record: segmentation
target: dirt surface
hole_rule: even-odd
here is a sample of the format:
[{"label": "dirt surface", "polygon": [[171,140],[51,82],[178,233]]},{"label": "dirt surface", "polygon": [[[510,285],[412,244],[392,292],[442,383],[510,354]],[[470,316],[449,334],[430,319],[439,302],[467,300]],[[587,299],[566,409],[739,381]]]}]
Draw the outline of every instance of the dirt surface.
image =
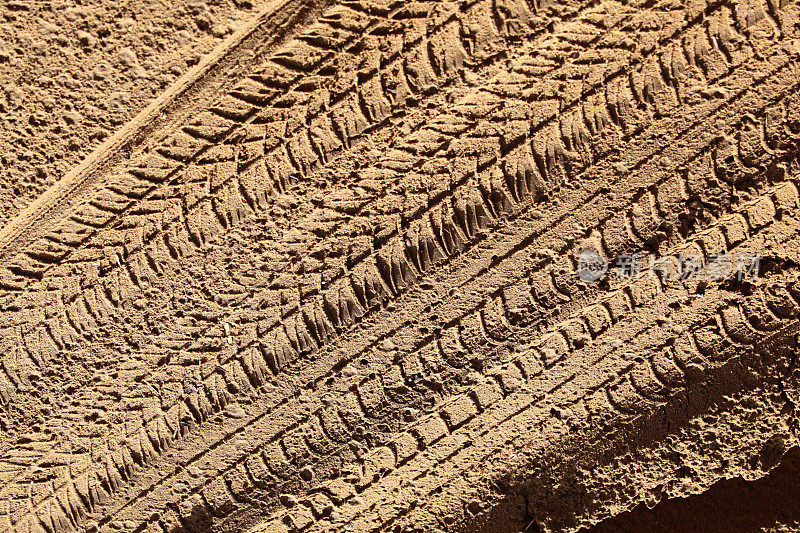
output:
[{"label": "dirt surface", "polygon": [[[800,4],[786,0],[601,2],[497,0],[416,2],[284,0],[262,5],[133,2],[83,10],[6,3],[4,14],[33,38],[64,52],[36,59],[36,47],[14,47],[0,74],[19,85],[25,64],[51,72],[73,72],[75,99],[55,98],[52,86],[3,109],[9,187],[28,182],[0,236],[0,524],[12,531],[260,532],[285,531],[574,531],[590,528],[657,528],[685,513],[746,486],[762,512],[741,527],[792,528],[791,493],[775,501],[781,512],[759,505],[771,488],[786,482],[796,461],[800,375],[796,359],[800,309]],[[39,131],[27,116],[48,98],[55,101]],[[90,113],[125,91],[118,114]],[[41,20],[76,32],[33,30]],[[127,9],[142,28],[117,24]],[[59,113],[74,113],[74,120],[58,129]],[[56,165],[36,174],[40,157]],[[108,38],[92,40],[91,23]],[[91,74],[105,62],[107,78]],[[699,516],[687,529],[710,524]]]},{"label": "dirt surface", "polygon": [[741,478],[719,480],[705,492],[694,496],[663,501],[651,509],[642,504],[613,518],[606,520],[590,531],[598,533],[632,531],[797,531],[800,526],[800,494],[797,480],[800,475],[800,455],[797,448],[792,448],[784,457],[781,463],[766,476],[756,480],[745,480]]},{"label": "dirt surface", "polygon": [[116,2],[93,2],[69,0],[3,0],[0,4],[0,182],[0,223],[5,224],[47,188],[58,180],[109,136],[136,115],[148,103],[252,15],[263,2],[222,0],[123,0]]}]

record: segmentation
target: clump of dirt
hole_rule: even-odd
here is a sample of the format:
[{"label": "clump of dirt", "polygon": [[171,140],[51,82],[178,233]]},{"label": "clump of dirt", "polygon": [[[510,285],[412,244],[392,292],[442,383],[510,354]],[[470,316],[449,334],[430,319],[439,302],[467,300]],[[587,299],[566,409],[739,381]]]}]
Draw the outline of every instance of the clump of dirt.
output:
[{"label": "clump of dirt", "polygon": [[649,531],[755,531],[759,530],[782,531],[796,531],[800,524],[800,486],[797,481],[800,470],[800,449],[792,448],[768,475],[755,481],[747,481],[740,477],[718,481],[705,492],[685,498],[664,500],[651,509],[643,504],[606,520],[592,529],[591,533]]},{"label": "clump of dirt", "polygon": [[93,150],[107,137],[131,118],[171,83],[197,62],[257,9],[257,3],[249,0],[122,0],[118,1],[56,0],[11,0],[0,3],[0,224],[4,224]]}]

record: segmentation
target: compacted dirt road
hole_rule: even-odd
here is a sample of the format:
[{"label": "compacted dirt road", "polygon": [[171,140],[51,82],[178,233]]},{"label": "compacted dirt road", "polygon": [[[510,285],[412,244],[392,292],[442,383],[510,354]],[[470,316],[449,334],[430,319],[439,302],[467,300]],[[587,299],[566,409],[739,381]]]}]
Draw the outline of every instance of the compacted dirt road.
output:
[{"label": "compacted dirt road", "polygon": [[[800,4],[784,0],[527,1],[523,0],[341,1],[283,0],[223,7],[249,13],[233,27],[213,32],[220,44],[49,188],[7,221],[0,234],[0,529],[12,531],[259,532],[286,531],[559,531],[703,527],[704,521],[680,523],[680,516],[745,487],[763,501],[796,472],[800,373],[796,359],[800,313]],[[794,529],[799,515],[788,496],[746,526]]]}]

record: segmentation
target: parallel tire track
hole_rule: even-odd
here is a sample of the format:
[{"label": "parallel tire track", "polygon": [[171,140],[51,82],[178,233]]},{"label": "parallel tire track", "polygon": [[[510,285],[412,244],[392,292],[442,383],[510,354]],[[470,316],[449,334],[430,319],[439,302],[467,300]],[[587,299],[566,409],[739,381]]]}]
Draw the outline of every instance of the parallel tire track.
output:
[{"label": "parallel tire track", "polygon": [[[265,530],[280,530],[286,525],[303,523],[305,515],[315,518],[310,528],[334,529],[336,524],[350,524],[360,531],[380,531],[393,526],[396,520],[415,524],[422,529],[440,527],[441,508],[428,499],[469,499],[469,475],[463,475],[498,452],[508,453],[506,445],[523,452],[541,433],[536,429],[549,423],[579,427],[588,422],[590,431],[605,433],[624,420],[641,419],[680,396],[689,394],[687,388],[704,386],[714,373],[736,365],[738,359],[750,357],[754,346],[777,362],[791,347],[789,340],[800,331],[800,294],[796,267],[779,274],[769,273],[754,294],[743,294],[720,287],[698,297],[692,285],[678,280],[643,279],[619,291],[634,294],[650,293],[651,300],[643,306],[653,310],[644,317],[633,313],[611,326],[588,347],[577,348],[551,368],[541,366],[542,341],[488,372],[489,380],[450,400],[436,413],[417,422],[404,433],[364,456],[359,481],[349,496],[339,501],[331,498],[332,488],[324,492],[330,504],[344,512],[330,513],[336,521],[312,512],[320,504],[319,497],[303,501],[305,507],[281,512]],[[768,257],[784,248],[796,248],[798,227],[796,199],[791,220],[774,223],[755,239],[746,242],[736,250],[745,253],[762,252]],[[681,335],[658,327],[659,315],[671,308],[678,309],[669,320],[681,326]],[[371,492],[401,503],[412,492],[411,509],[370,498]],[[525,422],[515,423],[518,431],[510,435],[498,430],[505,422],[526,417]],[[461,464],[456,468],[442,469],[442,465],[469,456],[475,463]],[[454,482],[459,488],[443,494],[438,488]],[[437,517],[425,516],[427,506],[436,509]],[[566,322],[561,327],[563,332],[575,332]],[[384,487],[397,487],[406,487],[399,494]],[[382,514],[370,512],[377,506],[388,510]],[[420,455],[425,466],[418,465],[414,455]],[[488,440],[485,455],[473,448],[482,448]],[[348,502],[357,497],[364,505]],[[454,425],[454,413],[462,416]],[[403,470],[414,472],[413,476],[403,474]]]},{"label": "parallel tire track", "polygon": [[[89,298],[85,301],[75,300],[64,302],[63,312],[67,315],[65,327],[66,331],[55,335],[56,325],[51,319],[44,330],[38,329],[33,331],[42,337],[45,344],[49,344],[57,349],[71,346],[71,339],[80,338],[82,331],[88,331],[97,326],[92,326],[92,317],[102,316],[107,312],[102,309],[113,306],[115,298],[108,293],[104,295],[100,293],[94,298]],[[140,272],[134,272],[129,268],[128,276],[133,282],[133,290],[141,289],[143,285],[148,285],[155,275],[144,275]],[[333,320],[334,324],[329,324],[317,327],[316,335],[311,331],[317,342],[330,331],[342,326],[337,320]],[[299,341],[301,347],[304,341],[314,343],[315,339],[308,339],[308,332],[304,332],[306,339],[298,332],[300,339],[294,342],[290,342],[288,348],[284,343],[284,349],[297,350]],[[282,360],[292,357],[291,353],[284,356],[277,353],[271,356],[270,367],[274,370]],[[120,266],[129,261],[127,252],[113,254],[113,261]],[[443,255],[452,254],[452,248],[443,243],[444,250],[439,252]],[[389,278],[381,289],[386,289],[385,285],[390,285],[389,292],[396,292],[391,287],[395,284]],[[70,317],[70,306],[77,306],[77,317]],[[42,358],[37,354],[30,354],[31,360],[38,362]],[[321,311],[317,309],[316,316],[324,322],[325,318]],[[294,334],[293,327],[289,327],[290,334],[288,340],[291,341]],[[9,380],[19,387],[20,379]],[[25,332],[16,334],[25,337],[31,333]],[[81,289],[84,294],[89,287],[85,286]],[[357,305],[350,300],[347,305]],[[86,298],[79,293],[78,297]],[[299,328],[303,328],[302,324],[298,324]],[[310,321],[306,315],[306,322]],[[247,345],[245,349],[251,348]]]},{"label": "parallel tire track", "polygon": [[[753,212],[758,211],[757,209]],[[751,216],[753,215],[748,215],[748,217]]]},{"label": "parallel tire track", "polygon": [[[0,397],[19,442],[0,442],[7,529],[70,530],[96,518],[103,527],[119,519],[172,531],[218,521],[233,512],[238,521],[252,520],[254,497],[268,510],[302,500],[279,519],[304,530],[340,506],[335,490],[371,491],[375,471],[391,472],[388,461],[412,468],[417,460],[381,443],[403,434],[416,449],[426,448],[480,414],[489,406],[478,393],[462,394],[478,376],[487,381],[486,398],[507,398],[515,383],[538,376],[551,381],[573,351],[605,334],[626,312],[648,309],[649,289],[618,291],[614,301],[603,299],[602,289],[577,285],[573,252],[587,243],[612,260],[625,251],[669,250],[678,243],[705,254],[747,245],[775,219],[794,209],[798,189],[784,180],[798,160],[796,4],[753,3],[749,6],[688,3],[633,45],[618,38],[647,16],[597,3],[548,9],[527,3],[476,3],[335,5],[273,52],[199,116],[144,148],[87,201],[71,206],[65,219],[45,220],[38,240],[17,239],[19,250],[2,276],[4,318]],[[71,359],[101,369],[93,381],[65,376],[74,406],[100,406],[121,425],[111,432],[61,407],[54,413],[68,433],[54,445],[20,432],[32,417],[23,407],[47,397],[36,383],[61,381],[51,365],[67,366]],[[513,376],[498,377],[496,364],[541,334],[537,370],[522,364]],[[229,270],[232,255],[246,258],[256,244],[274,262],[267,286],[244,269]],[[635,413],[647,406],[618,392],[639,386],[628,378],[600,395],[608,400],[597,411]],[[258,244],[262,230],[275,227],[292,238]],[[354,515],[375,527],[389,527],[398,517]],[[617,54],[622,44],[632,50],[623,66],[603,55],[606,48]],[[573,41],[586,55],[547,54]],[[129,384],[130,395],[101,382],[110,375]],[[338,187],[332,201],[314,190],[329,181]],[[421,412],[435,412],[422,429],[408,421]],[[358,66],[340,79],[331,74],[351,60]],[[373,54],[374,37],[388,35],[390,45]],[[335,183],[337,168],[352,169],[343,186]],[[213,458],[216,466],[197,476],[196,465]],[[154,516],[147,501],[160,501],[164,512]],[[360,196],[336,196],[364,184]],[[291,216],[314,218],[309,224],[292,222]],[[605,31],[591,29],[601,16]],[[180,480],[189,497],[173,489]],[[372,232],[354,229],[372,222]]]}]

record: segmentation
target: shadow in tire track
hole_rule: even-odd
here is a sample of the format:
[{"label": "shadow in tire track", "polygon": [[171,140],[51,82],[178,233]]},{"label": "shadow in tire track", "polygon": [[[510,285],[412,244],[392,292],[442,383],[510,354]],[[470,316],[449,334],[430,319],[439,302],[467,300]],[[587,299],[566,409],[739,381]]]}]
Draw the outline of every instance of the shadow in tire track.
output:
[{"label": "shadow in tire track", "polygon": [[612,518],[607,519],[588,531],[592,533],[639,531],[663,532],[690,531],[759,531],[768,528],[795,530],[800,524],[800,448],[793,447],[783,457],[782,461],[767,475],[755,481],[749,481],[739,478],[719,480],[703,493],[684,498],[664,500],[650,509],[641,504]]}]

